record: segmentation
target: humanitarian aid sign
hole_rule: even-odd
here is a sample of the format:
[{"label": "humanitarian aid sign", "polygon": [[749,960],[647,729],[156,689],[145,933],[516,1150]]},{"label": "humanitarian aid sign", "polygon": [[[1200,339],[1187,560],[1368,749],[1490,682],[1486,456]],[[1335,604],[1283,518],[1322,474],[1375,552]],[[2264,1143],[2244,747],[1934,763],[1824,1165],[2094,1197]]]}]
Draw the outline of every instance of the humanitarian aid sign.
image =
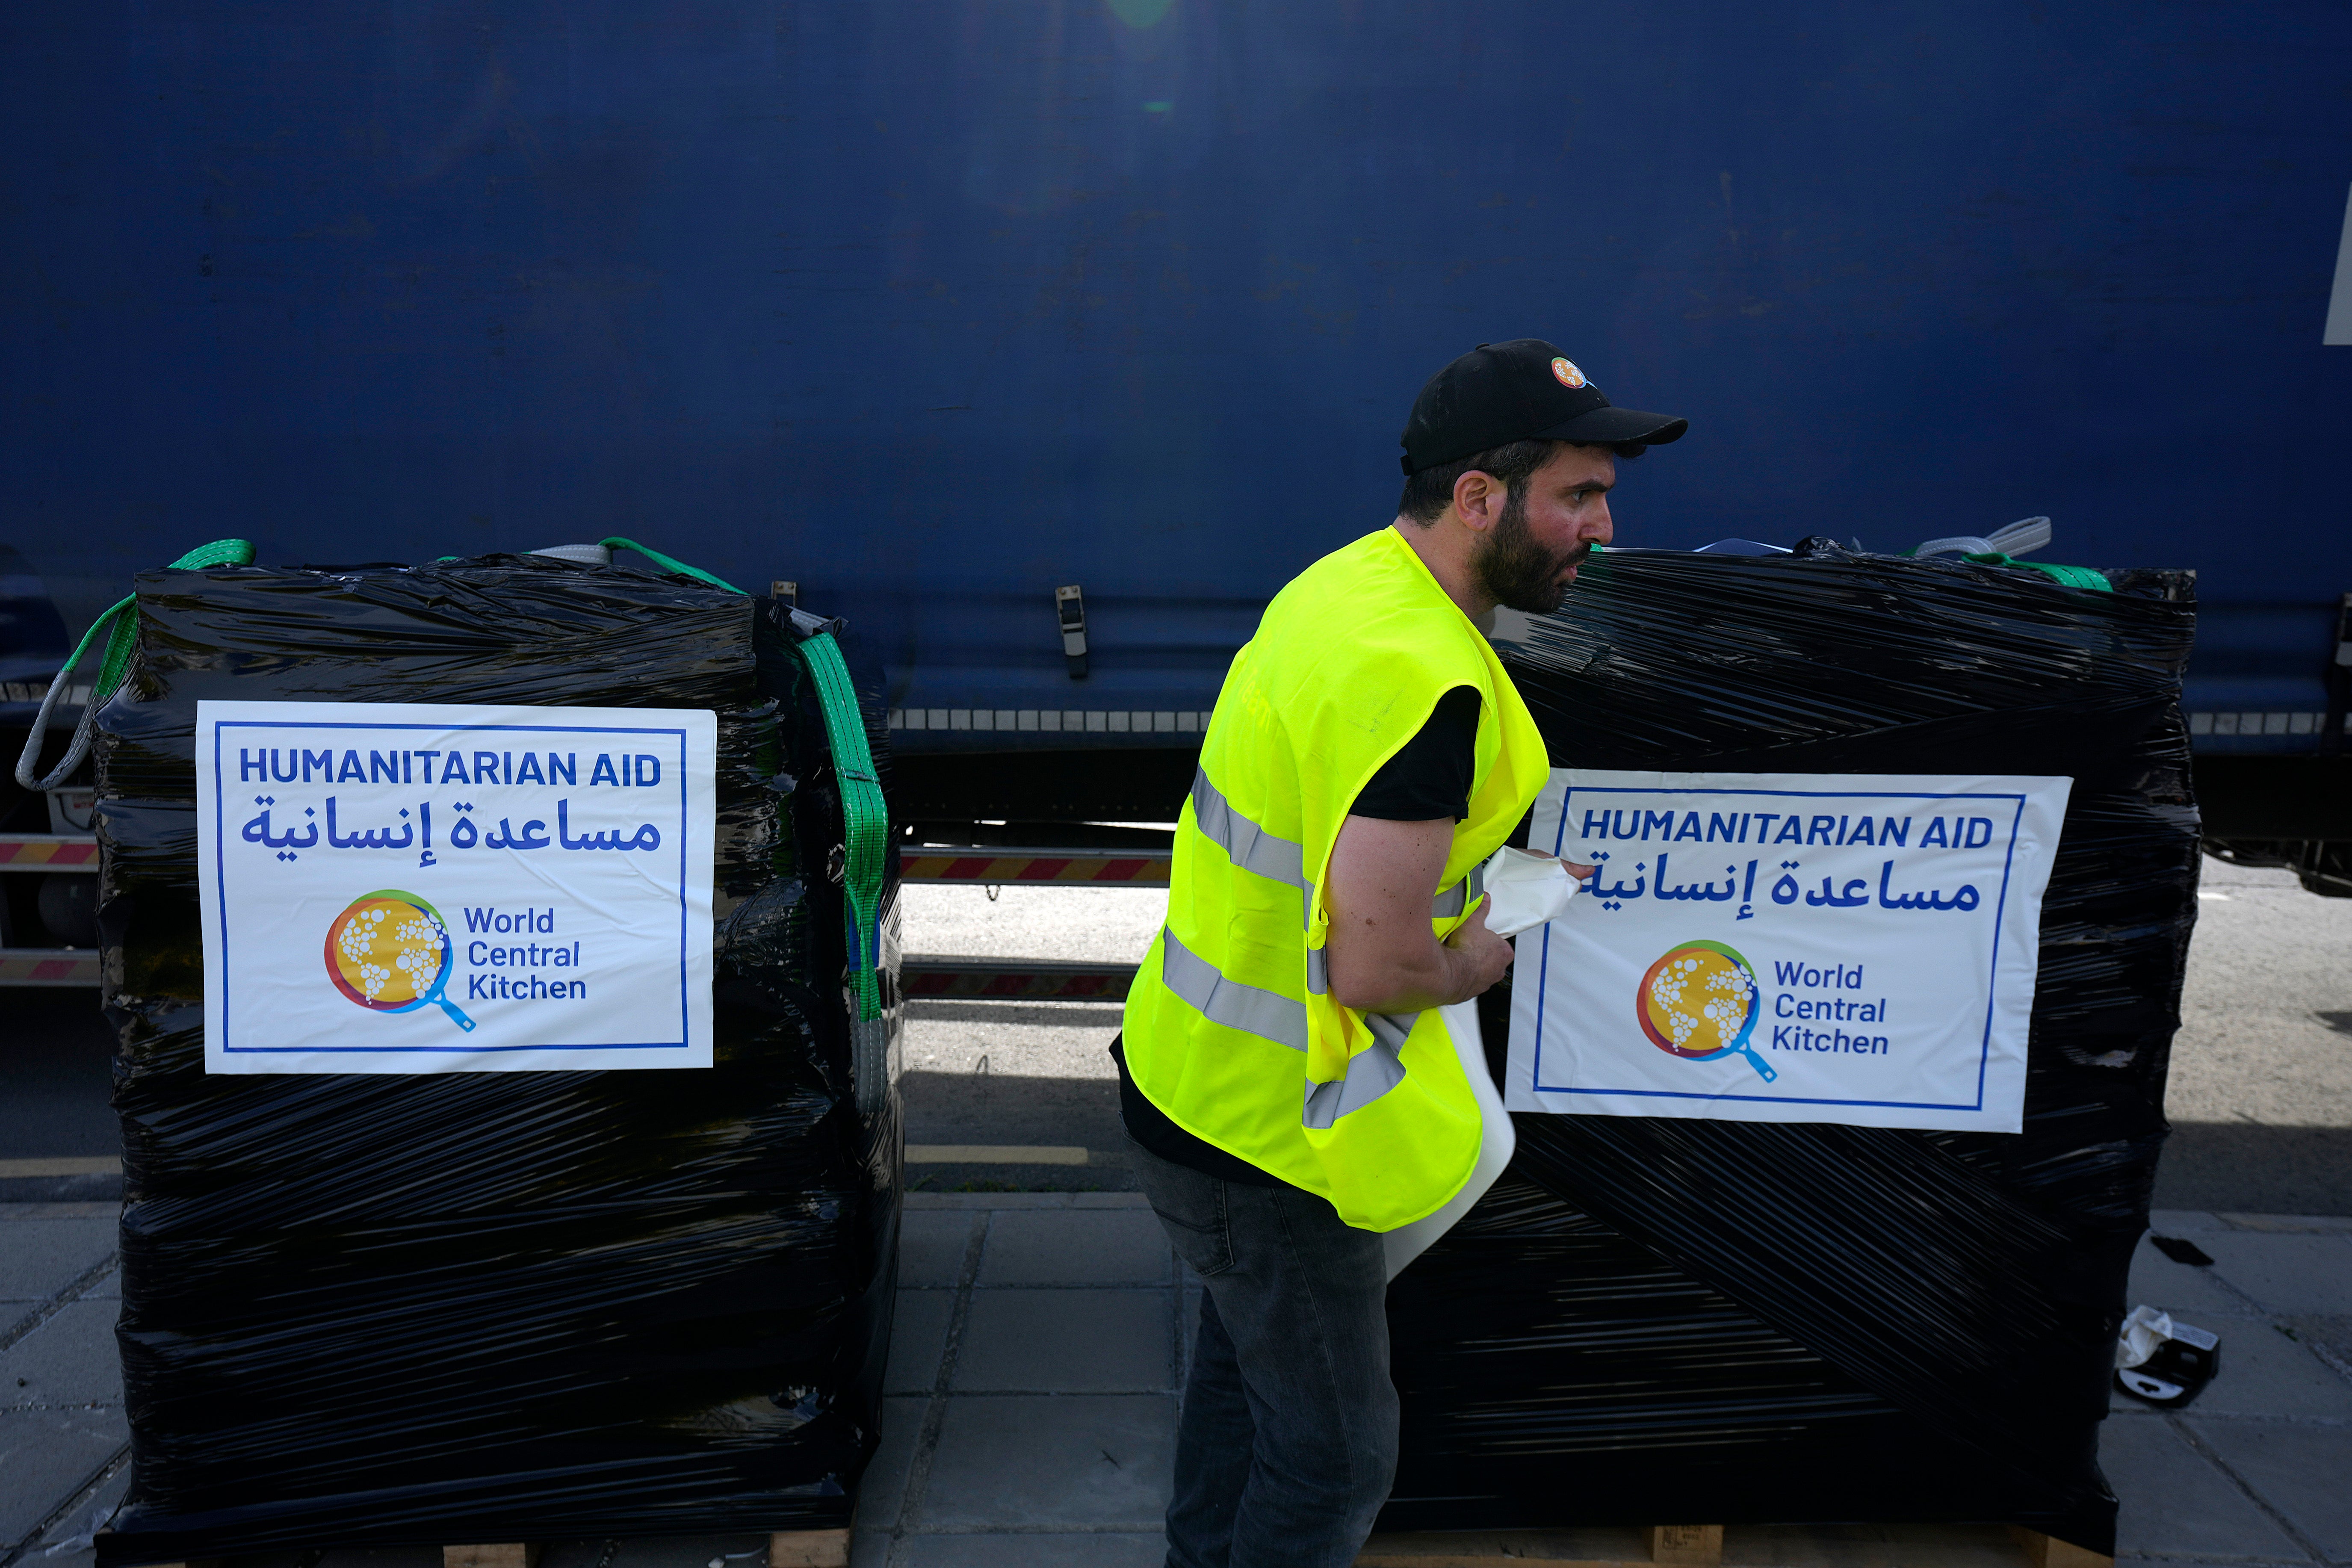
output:
[{"label": "humanitarian aid sign", "polygon": [[215,1073],[409,1073],[709,1067],[716,721],[709,710],[390,704],[202,701],[197,722],[198,842],[206,1005],[205,1070]]},{"label": "humanitarian aid sign", "polygon": [[2072,781],[2054,777],[1657,773],[1557,770],[1535,807],[1529,845],[1599,868],[1561,918],[1518,939],[1506,1103],[1521,1110],[2016,1131],[2020,1128],[2042,907]]}]

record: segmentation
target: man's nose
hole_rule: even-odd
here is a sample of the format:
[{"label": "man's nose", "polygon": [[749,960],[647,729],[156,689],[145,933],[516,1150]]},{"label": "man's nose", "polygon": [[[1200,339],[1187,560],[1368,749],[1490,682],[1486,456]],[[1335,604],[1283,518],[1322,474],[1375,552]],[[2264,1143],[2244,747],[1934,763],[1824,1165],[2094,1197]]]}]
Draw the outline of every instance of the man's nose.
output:
[{"label": "man's nose", "polygon": [[1598,498],[1599,503],[1596,515],[1588,519],[1581,534],[1583,541],[1605,546],[1613,541],[1613,521],[1605,496]]}]

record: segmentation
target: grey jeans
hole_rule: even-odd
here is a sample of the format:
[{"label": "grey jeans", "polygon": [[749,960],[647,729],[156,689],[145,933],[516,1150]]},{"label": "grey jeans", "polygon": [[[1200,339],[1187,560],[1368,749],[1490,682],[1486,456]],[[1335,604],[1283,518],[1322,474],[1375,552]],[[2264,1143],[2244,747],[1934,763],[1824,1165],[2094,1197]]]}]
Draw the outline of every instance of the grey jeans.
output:
[{"label": "grey jeans", "polygon": [[1130,1142],[1128,1148],[1142,1185],[1176,1251],[1206,1283],[1179,1432],[1173,1494],[1167,1518],[1168,1568],[1348,1568],[1354,1561],[1392,1483],[1397,1458],[1399,1405],[1391,1379],[1384,1252],[1379,1235],[1346,1226],[1328,1202],[1300,1191],[1230,1183],[1160,1159]]}]

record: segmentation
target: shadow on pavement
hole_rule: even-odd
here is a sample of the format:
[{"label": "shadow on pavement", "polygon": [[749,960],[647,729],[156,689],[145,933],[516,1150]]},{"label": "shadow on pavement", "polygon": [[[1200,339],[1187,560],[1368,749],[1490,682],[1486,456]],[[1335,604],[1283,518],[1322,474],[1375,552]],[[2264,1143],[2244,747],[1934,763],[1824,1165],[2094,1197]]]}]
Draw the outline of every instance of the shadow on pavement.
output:
[{"label": "shadow on pavement", "polygon": [[2248,1123],[2175,1122],[2158,1163],[2153,1207],[2229,1213],[2332,1215],[2352,1215],[2352,1128],[2282,1127]]}]

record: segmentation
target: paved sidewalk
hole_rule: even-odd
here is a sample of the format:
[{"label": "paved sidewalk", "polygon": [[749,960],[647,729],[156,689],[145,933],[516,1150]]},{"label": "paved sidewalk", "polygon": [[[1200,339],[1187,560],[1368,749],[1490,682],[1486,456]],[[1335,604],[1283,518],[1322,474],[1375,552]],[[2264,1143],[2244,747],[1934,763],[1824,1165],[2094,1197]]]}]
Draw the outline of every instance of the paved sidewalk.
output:
[{"label": "paved sidewalk", "polygon": [[[912,1194],[906,1219],[900,1300],[882,1447],[866,1481],[854,1551],[856,1568],[1156,1568],[1192,1289],[1139,1195],[1106,1194]],[[2214,1260],[2209,1268],[2174,1262],[2145,1242],[2136,1261],[2132,1300],[2163,1307],[2222,1335],[2222,1375],[2185,1415],[2166,1415],[2117,1397],[2101,1458],[2123,1501],[2122,1562],[2150,1564],[2352,1563],[2352,1219],[2174,1213],[2155,1215],[2155,1234],[2189,1241]],[[111,1205],[0,1205],[0,1568],[87,1568],[89,1531],[127,1484],[121,1398],[111,1335],[116,1297]],[[543,1568],[760,1568],[758,1537],[551,1543]],[[1967,1547],[1959,1531],[1895,1534],[1890,1560],[1920,1564],[2023,1559]],[[433,1552],[331,1552],[319,1568],[438,1568]],[[1726,1561],[1780,1562],[1787,1533],[1733,1530]]]},{"label": "paved sidewalk", "polygon": [[110,1202],[0,1204],[0,1564],[22,1556],[37,1563],[88,1562],[87,1552],[46,1556],[48,1548],[86,1533],[119,1502],[128,1482],[128,1432],[113,1328],[121,1299],[116,1264],[118,1204]]},{"label": "paved sidewalk", "polygon": [[2185,1412],[2168,1415],[2116,1394],[2101,1444],[2101,1464],[2122,1502],[2118,1560],[2286,1563],[2352,1563],[2352,1219],[2158,1211],[2151,1216],[2151,1235],[2188,1241],[2214,1260],[2210,1268],[2174,1262],[2144,1237],[2134,1261],[2131,1301],[2160,1307],[2221,1337],[2220,1374]]}]

